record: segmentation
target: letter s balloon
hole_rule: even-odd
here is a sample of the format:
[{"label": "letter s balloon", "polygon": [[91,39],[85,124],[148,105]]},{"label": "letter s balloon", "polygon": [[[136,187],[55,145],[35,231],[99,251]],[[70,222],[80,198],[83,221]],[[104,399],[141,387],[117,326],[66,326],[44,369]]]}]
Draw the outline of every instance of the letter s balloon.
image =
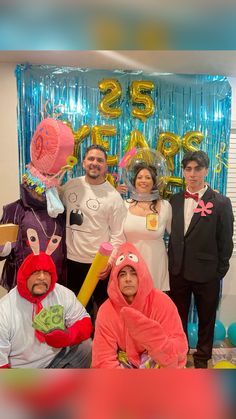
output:
[{"label": "letter s balloon", "polygon": [[187,151],[195,151],[199,150],[199,146],[202,141],[203,141],[204,137],[204,136],[201,132],[195,131],[186,132],[182,140],[182,144],[183,148]]}]

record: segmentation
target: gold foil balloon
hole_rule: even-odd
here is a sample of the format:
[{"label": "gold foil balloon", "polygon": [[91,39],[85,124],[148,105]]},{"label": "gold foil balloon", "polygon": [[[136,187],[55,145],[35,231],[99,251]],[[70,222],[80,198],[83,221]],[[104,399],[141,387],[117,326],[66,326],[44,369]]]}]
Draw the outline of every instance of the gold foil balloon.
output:
[{"label": "gold foil balloon", "polygon": [[202,141],[203,141],[204,137],[204,136],[201,132],[195,131],[186,132],[182,140],[182,144],[183,148],[187,151],[195,151],[199,150],[199,146]]},{"label": "gold foil balloon", "polygon": [[98,106],[100,112],[103,116],[111,118],[117,118],[121,116],[122,112],[120,108],[113,107],[112,109],[111,105],[113,105],[121,96],[122,92],[120,84],[117,80],[111,79],[103,79],[99,84],[99,88],[102,93],[106,93],[104,97],[100,102]]},{"label": "gold foil balloon", "polygon": [[171,176],[167,176],[165,179],[164,186],[161,191],[161,196],[162,194],[163,198],[168,199],[172,196],[173,192],[169,189],[170,186],[174,187],[178,187],[182,189],[183,189],[184,183],[184,179],[183,179],[179,177]]},{"label": "gold foil balloon", "polygon": [[[104,140],[102,136],[114,136],[116,133],[116,128],[115,126],[107,125],[103,125],[99,126],[94,126],[92,129],[92,144],[97,144],[103,146],[107,152],[109,149],[109,142]],[[109,166],[116,165],[118,162],[118,156],[116,155],[109,155],[107,159],[107,163]]]},{"label": "gold foil balloon", "polygon": [[107,165],[110,166],[114,166],[118,164],[118,155],[108,155],[107,160]]},{"label": "gold foil balloon", "polygon": [[107,173],[106,176],[106,180],[114,187],[118,186],[117,185],[116,181],[114,177],[111,173]]},{"label": "gold foil balloon", "polygon": [[68,121],[63,121],[64,124],[68,126],[71,130],[74,138],[74,151],[73,155],[77,158],[78,154],[79,147],[83,140],[90,134],[91,129],[88,124],[87,126],[86,124],[81,126],[77,131],[74,131],[70,122]]},{"label": "gold foil balloon", "polygon": [[133,130],[130,135],[130,139],[128,143],[127,147],[125,151],[127,152],[134,148],[135,147],[139,145],[142,148],[149,148],[149,146],[144,137],[142,133],[138,130]]},{"label": "gold foil balloon", "polygon": [[180,140],[180,136],[170,132],[164,132],[159,135],[159,137],[157,145],[157,150],[163,154],[163,155],[166,159],[168,168],[170,171],[174,171],[174,163],[173,156],[175,156],[178,152],[180,148],[181,144]]},{"label": "gold foil balloon", "polygon": [[132,115],[137,118],[141,119],[143,122],[154,113],[154,104],[153,100],[150,95],[146,93],[149,92],[154,89],[155,85],[152,81],[148,81],[142,80],[140,81],[133,81],[131,85],[130,92],[132,103],[135,104],[144,105],[141,107],[134,107],[132,111]]},{"label": "gold foil balloon", "polygon": [[77,156],[78,154],[79,147],[83,140],[89,135],[91,130],[89,126],[87,125],[82,125],[74,134],[75,142],[74,155]]}]

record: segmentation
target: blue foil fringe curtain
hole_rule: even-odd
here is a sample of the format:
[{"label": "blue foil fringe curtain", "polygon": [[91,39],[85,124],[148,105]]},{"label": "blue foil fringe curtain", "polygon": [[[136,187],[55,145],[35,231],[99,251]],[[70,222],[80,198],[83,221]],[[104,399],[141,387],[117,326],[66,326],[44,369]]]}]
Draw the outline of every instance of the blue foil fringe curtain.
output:
[{"label": "blue foil fringe curtain", "polygon": [[[156,149],[159,134],[168,131],[183,137],[187,131],[200,131],[205,137],[199,148],[208,153],[211,161],[207,180],[211,187],[225,194],[227,183],[227,162],[230,134],[231,110],[231,87],[226,77],[222,76],[145,73],[141,71],[127,71],[117,70],[113,71],[39,65],[22,64],[16,66],[16,72],[18,99],[18,134],[19,144],[20,178],[25,171],[25,166],[30,160],[30,141],[39,122],[46,117],[55,117],[57,111],[58,119],[70,122],[75,132],[81,126],[86,124],[92,127],[96,125],[111,125],[116,127],[117,135],[109,138],[110,148],[108,154],[118,154],[120,160],[123,156],[128,139],[132,130],[137,129],[143,134],[150,147]],[[132,116],[133,107],[130,96],[130,84],[136,80],[151,80],[156,87],[150,92],[155,108],[153,115],[144,122]],[[121,99],[115,104],[123,110],[121,116],[115,119],[108,119],[99,113],[98,105],[103,96],[98,87],[99,83],[103,79],[114,79],[119,81],[122,89]],[[79,163],[73,174],[76,176],[82,174],[81,163],[82,156],[86,147],[92,143],[89,136],[81,145],[79,155]],[[174,170],[172,176],[182,176],[181,169],[181,161],[184,151],[182,147],[174,159]],[[218,174],[215,169],[220,162],[221,169]],[[117,171],[117,167],[110,167],[110,171]],[[45,115],[45,103],[49,104]],[[222,153],[222,143],[225,148]]]}]

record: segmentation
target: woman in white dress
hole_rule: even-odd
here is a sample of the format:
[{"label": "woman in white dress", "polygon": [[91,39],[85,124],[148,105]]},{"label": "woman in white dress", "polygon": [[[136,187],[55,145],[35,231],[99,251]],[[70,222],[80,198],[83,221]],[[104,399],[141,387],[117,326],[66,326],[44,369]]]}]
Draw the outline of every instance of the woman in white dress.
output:
[{"label": "woman in white dress", "polygon": [[155,288],[165,291],[169,291],[169,284],[168,261],[165,243],[163,238],[166,230],[170,234],[172,214],[171,206],[168,201],[161,199],[156,195],[151,196],[151,191],[157,189],[156,182],[157,175],[155,167],[145,163],[141,163],[137,165],[132,182],[137,194],[138,199],[132,198],[125,201],[127,209],[127,216],[124,222],[124,231],[126,240],[134,244],[142,255],[147,265],[152,276]]}]

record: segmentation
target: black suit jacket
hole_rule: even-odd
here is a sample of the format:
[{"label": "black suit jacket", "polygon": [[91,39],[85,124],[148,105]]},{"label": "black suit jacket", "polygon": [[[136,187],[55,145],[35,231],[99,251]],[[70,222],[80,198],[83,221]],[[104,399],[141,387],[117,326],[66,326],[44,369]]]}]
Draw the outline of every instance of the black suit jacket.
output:
[{"label": "black suit jacket", "polygon": [[169,273],[175,275],[182,274],[185,279],[198,282],[206,282],[223,278],[229,269],[229,260],[231,256],[233,248],[233,223],[234,219],[230,199],[208,188],[202,198],[205,204],[210,201],[213,204],[212,213],[202,217],[200,213],[194,213],[187,231],[184,236],[184,192],[173,195],[170,201],[172,208],[172,222],[171,233],[169,241]]}]

